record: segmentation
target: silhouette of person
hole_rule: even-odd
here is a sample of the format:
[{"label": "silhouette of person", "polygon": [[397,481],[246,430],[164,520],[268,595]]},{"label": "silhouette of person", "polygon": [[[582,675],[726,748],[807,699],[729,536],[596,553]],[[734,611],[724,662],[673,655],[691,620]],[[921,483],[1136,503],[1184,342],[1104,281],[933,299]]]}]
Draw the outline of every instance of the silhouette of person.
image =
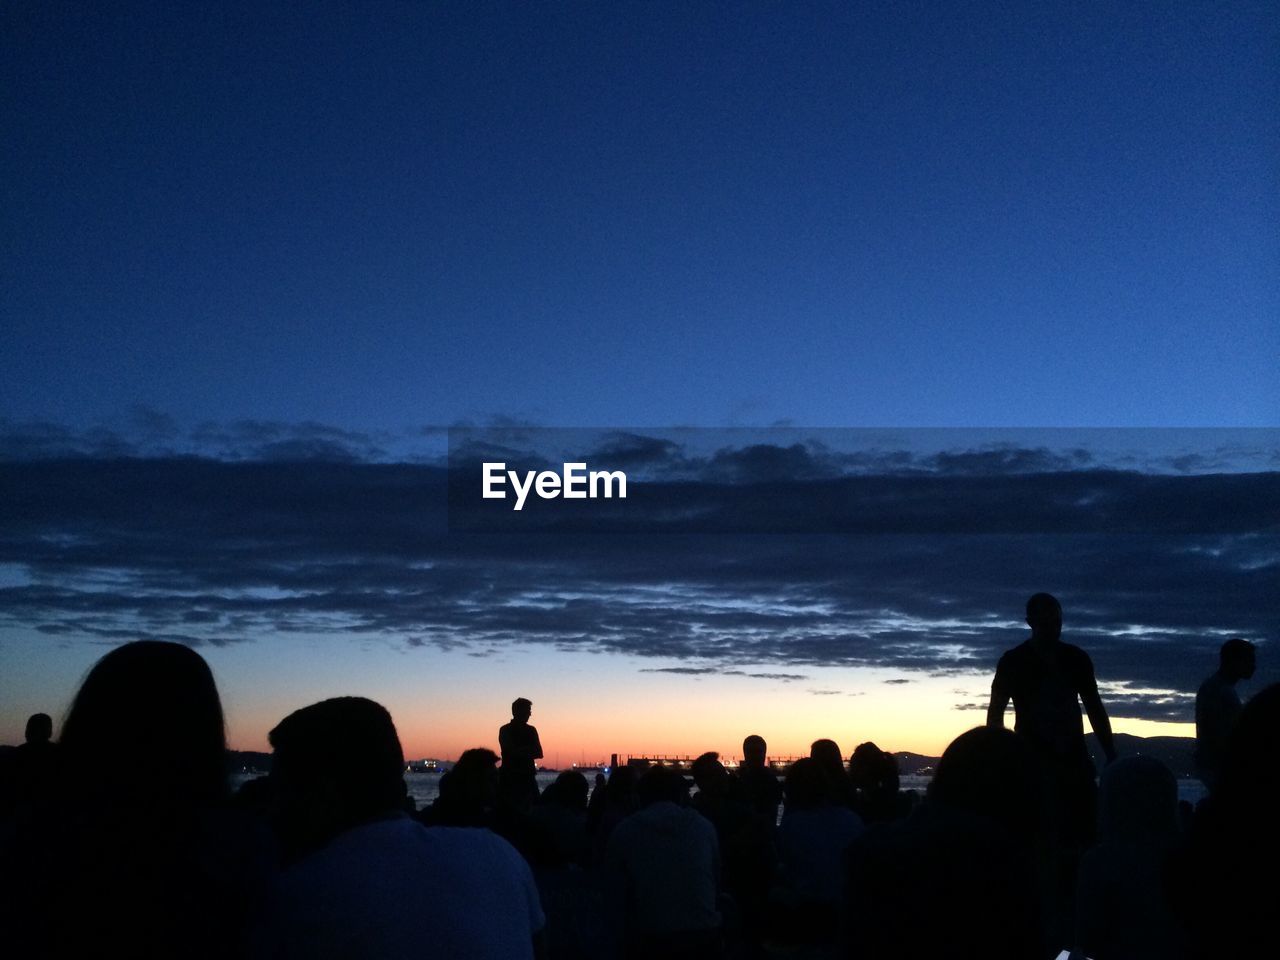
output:
[{"label": "silhouette of person", "polygon": [[753,810],[772,828],[777,822],[777,810],[782,797],[782,787],[776,773],[767,763],[767,744],[762,736],[750,735],[743,740],[743,759],[737,774]]},{"label": "silhouette of person", "polygon": [[767,744],[763,737],[752,734],[743,740],[743,758],[737,772],[742,798],[749,814],[748,822],[723,852],[726,871],[726,886],[739,907],[743,932],[748,941],[759,938],[769,917],[767,902],[776,871],[775,839],[778,821],[778,810],[782,797],[782,784],[767,759]]},{"label": "silhouette of person", "polygon": [[846,885],[845,854],[848,847],[864,830],[863,819],[845,805],[833,801],[829,785],[829,774],[814,758],[801,758],[790,767],[785,780],[785,810],[777,833],[778,881],[773,894],[774,906],[789,919],[782,927],[790,931],[786,938],[791,942],[834,944],[839,925],[839,907],[844,898]]},{"label": "silhouette of person", "polygon": [[848,775],[840,748],[835,741],[823,738],[812,742],[810,750],[810,758],[816,761],[819,768],[824,771],[828,782],[828,789],[832,802],[852,807],[854,798],[853,787]]},{"label": "silhouette of person", "polygon": [[[0,924],[10,956],[77,957],[106,954],[142,958],[237,956],[256,896],[264,891],[272,863],[270,838],[251,828],[251,822],[229,809],[223,715],[217,688],[207,663],[194,650],[174,642],[138,641],[115,648],[99,660],[86,676],[62,725],[57,799],[23,826],[10,850],[0,849],[6,876],[0,886]],[[16,876],[21,878],[21,890],[3,889]]]},{"label": "silhouette of person", "polygon": [[420,812],[417,818],[427,826],[492,827],[494,809],[498,799],[499,785],[498,756],[485,747],[465,750],[450,770],[440,778],[438,796],[432,805]]},{"label": "silhouette of person", "polygon": [[383,706],[362,697],[341,697],[312,704],[289,715],[268,734],[274,751],[272,769],[280,810],[279,832],[293,861],[279,878],[271,908],[265,912],[254,946],[255,955],[273,960],[342,958],[463,957],[491,960],[534,956],[539,950],[544,917],[530,868],[509,843],[488,829],[422,826],[404,810],[403,753],[393,721]]},{"label": "silhouette of person", "polygon": [[897,761],[893,754],[883,751],[873,742],[866,742],[858,746],[850,757],[848,765],[849,778],[854,790],[854,810],[867,822],[888,820],[898,816],[901,811],[899,795],[900,778]]},{"label": "silhouette of person", "polygon": [[1275,865],[1280,862],[1280,820],[1275,813],[1280,792],[1280,684],[1272,684],[1248,699],[1228,734],[1216,792],[1199,804],[1191,830],[1189,856],[1174,891],[1181,896],[1180,914],[1192,931],[1193,957],[1211,959],[1258,956],[1275,937]]},{"label": "silhouette of person", "polygon": [[10,781],[6,786],[5,806],[20,804],[29,805],[41,805],[48,802],[57,770],[57,746],[51,742],[53,726],[51,717],[43,712],[30,715],[25,728],[25,742],[12,751]]},{"label": "silhouette of person", "polygon": [[34,745],[34,749],[42,749],[42,745],[47,745],[51,742],[53,726],[51,717],[44,713],[36,713],[29,717],[25,727],[24,738],[26,745]]},{"label": "silhouette of person", "polygon": [[682,958],[703,960],[719,953],[722,920],[718,904],[721,869],[719,844],[714,826],[688,804],[688,786],[680,772],[660,765],[648,768],[636,786],[642,809],[618,823],[607,843],[604,867],[621,901],[624,937],[624,956],[631,958]]},{"label": "silhouette of person", "polygon": [[1099,843],[1082,856],[1078,878],[1075,919],[1075,947],[1092,960],[1179,960],[1188,956],[1187,931],[1182,928],[1171,900],[1168,876],[1178,849],[1180,829],[1176,780],[1168,768],[1152,757],[1130,756],[1108,766],[1101,776],[1099,810]]},{"label": "silhouette of person", "polygon": [[1099,695],[1092,662],[1085,651],[1061,640],[1062,610],[1058,600],[1048,593],[1036,593],[1026,603],[1026,622],[1033,632],[1030,638],[1000,657],[993,683],[988,718],[989,727],[1002,727],[1005,709],[1011,698],[1015,708],[1015,731],[1029,743],[1038,759],[1043,790],[1047,799],[1047,823],[1051,841],[1044,866],[1051,899],[1050,920],[1055,935],[1064,939],[1070,936],[1076,883],[1075,872],[1079,856],[1095,838],[1097,801],[1096,771],[1085,740],[1080,708],[1082,701],[1108,765],[1117,758],[1109,720]]},{"label": "silhouette of person", "polygon": [[1236,689],[1237,681],[1250,679],[1255,672],[1256,658],[1254,645],[1240,638],[1232,638],[1221,646],[1219,668],[1200,685],[1196,698],[1196,762],[1198,775],[1210,792],[1217,788],[1229,733],[1243,707]]},{"label": "silhouette of person", "polygon": [[525,698],[518,698],[511,703],[512,720],[499,729],[499,740],[502,763],[500,772],[501,778],[501,792],[503,799],[516,806],[525,806],[537,798],[538,792],[536,781],[536,761],[544,756],[537,729],[528,722],[532,711],[532,702]]},{"label": "silhouette of person", "polygon": [[1093,730],[1109,764],[1116,756],[1109,719],[1098,692],[1092,661],[1085,651],[1061,640],[1062,610],[1057,599],[1046,593],[1037,593],[1026,602],[1026,621],[1032,630],[1032,637],[1000,657],[993,683],[988,716],[989,726],[1002,727],[1006,706],[1012,698],[1015,710],[1015,731],[1025,736],[1038,754],[1050,778],[1050,793],[1058,799],[1058,822],[1069,845],[1086,845],[1092,838],[1096,803],[1095,772],[1085,741],[1079,703],[1083,702]]},{"label": "silhouette of person", "polygon": [[851,960],[935,960],[942,957],[975,960],[1024,960],[1049,956],[1037,879],[1040,834],[1044,814],[1039,765],[1026,739],[1002,728],[977,727],[951,742],[940,760],[925,801],[906,818],[872,826],[855,839],[849,849],[845,912],[846,956]]}]

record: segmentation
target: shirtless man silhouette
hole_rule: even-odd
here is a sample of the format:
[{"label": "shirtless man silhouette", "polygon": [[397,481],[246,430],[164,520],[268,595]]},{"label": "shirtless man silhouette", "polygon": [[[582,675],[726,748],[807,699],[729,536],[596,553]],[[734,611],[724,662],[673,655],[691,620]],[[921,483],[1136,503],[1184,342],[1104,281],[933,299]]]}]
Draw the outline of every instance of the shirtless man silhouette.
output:
[{"label": "shirtless man silhouette", "polygon": [[1092,661],[1085,651],[1061,640],[1062,610],[1058,600],[1048,593],[1037,593],[1026,604],[1026,622],[1033,632],[1030,638],[1003,654],[996,669],[987,721],[990,726],[1003,727],[1006,707],[1012,698],[1015,710],[1015,730],[1027,739],[1041,759],[1059,836],[1067,846],[1083,846],[1092,840],[1096,801],[1095,771],[1087,750],[1079,704],[1083,704],[1108,764],[1116,757],[1110,722],[1098,692]]}]

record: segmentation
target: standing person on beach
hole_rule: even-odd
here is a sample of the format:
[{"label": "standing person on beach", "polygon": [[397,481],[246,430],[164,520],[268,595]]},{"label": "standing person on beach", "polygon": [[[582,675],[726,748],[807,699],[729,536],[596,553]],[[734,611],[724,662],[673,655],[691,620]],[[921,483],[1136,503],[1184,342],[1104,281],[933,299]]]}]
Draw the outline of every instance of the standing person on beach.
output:
[{"label": "standing person on beach", "polygon": [[1079,849],[1091,842],[1094,830],[1096,802],[1095,769],[1087,751],[1079,703],[1083,704],[1108,764],[1116,755],[1109,719],[1098,692],[1092,661],[1085,651],[1061,640],[1062,609],[1058,600],[1048,593],[1037,593],[1026,602],[1026,622],[1033,632],[1030,638],[1002,655],[996,670],[987,720],[988,726],[1003,727],[1006,707],[1012,698],[1015,710],[1015,731],[1022,734],[1039,755],[1057,814],[1058,836],[1065,846]]},{"label": "standing person on beach", "polygon": [[1196,740],[1195,757],[1198,775],[1210,793],[1216,790],[1231,729],[1242,709],[1242,703],[1236,688],[1238,681],[1252,678],[1256,667],[1256,653],[1253,644],[1241,638],[1231,638],[1221,646],[1219,668],[1199,686],[1196,697]]},{"label": "standing person on beach", "polygon": [[1108,765],[1117,758],[1110,723],[1098,691],[1092,661],[1085,651],[1061,640],[1062,609],[1058,600],[1048,593],[1036,593],[1026,603],[1026,622],[1033,632],[1030,638],[1002,655],[997,666],[987,720],[989,727],[1002,727],[1006,706],[1012,698],[1016,712],[1015,730],[1030,747],[1037,763],[1045,809],[1042,903],[1051,936],[1058,939],[1070,936],[1078,859],[1095,841],[1097,814],[1096,768],[1087,748],[1080,708],[1082,702]]},{"label": "standing person on beach", "polygon": [[777,811],[783,792],[777,775],[767,761],[767,743],[763,737],[754,734],[746,737],[742,743],[743,757],[737,773],[753,809],[764,820],[771,832],[777,821]]},{"label": "standing person on beach", "polygon": [[532,702],[522,696],[511,703],[512,720],[499,729],[499,740],[502,762],[500,772],[502,797],[506,801],[520,807],[536,798],[538,793],[536,782],[536,761],[544,756],[537,729],[528,722],[532,711]]}]

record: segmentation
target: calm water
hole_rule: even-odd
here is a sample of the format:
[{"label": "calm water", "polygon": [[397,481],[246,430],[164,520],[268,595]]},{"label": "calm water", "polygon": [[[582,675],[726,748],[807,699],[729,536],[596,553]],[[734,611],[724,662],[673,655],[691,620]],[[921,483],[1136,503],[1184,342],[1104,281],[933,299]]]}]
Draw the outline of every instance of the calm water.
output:
[{"label": "calm water", "polygon": [[[409,792],[419,809],[429,805],[438,797],[441,773],[408,773],[405,777]],[[1204,786],[1197,780],[1191,779],[1178,780],[1178,789],[1179,799],[1188,801],[1194,805],[1204,796]],[[926,789],[929,781],[929,777],[903,776],[901,783],[902,789],[912,789],[922,792]],[[536,777],[540,791],[553,782],[558,774],[554,772],[539,772]],[[237,787],[243,781],[252,778],[247,775],[238,775],[233,778],[233,787]],[[586,774],[589,784],[594,782],[594,772]]]}]

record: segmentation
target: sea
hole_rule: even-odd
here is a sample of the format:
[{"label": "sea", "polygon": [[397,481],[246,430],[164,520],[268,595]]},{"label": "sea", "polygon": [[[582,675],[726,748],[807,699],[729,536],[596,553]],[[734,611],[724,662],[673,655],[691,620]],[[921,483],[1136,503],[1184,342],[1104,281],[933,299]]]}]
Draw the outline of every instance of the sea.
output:
[{"label": "sea", "polygon": [[[404,775],[408,791],[418,809],[430,806],[439,795],[439,783],[443,774],[439,772],[409,772]],[[1189,801],[1194,807],[1204,795],[1204,785],[1197,779],[1182,779],[1177,782],[1179,800]],[[922,796],[931,778],[922,776],[903,776],[901,780],[901,789],[918,791]],[[543,770],[537,773],[536,777],[540,792],[555,780],[560,772]],[[253,774],[241,774],[233,777],[233,789],[244,781],[253,778]],[[593,770],[589,772],[584,771],[589,783],[593,782],[595,774]]]}]

